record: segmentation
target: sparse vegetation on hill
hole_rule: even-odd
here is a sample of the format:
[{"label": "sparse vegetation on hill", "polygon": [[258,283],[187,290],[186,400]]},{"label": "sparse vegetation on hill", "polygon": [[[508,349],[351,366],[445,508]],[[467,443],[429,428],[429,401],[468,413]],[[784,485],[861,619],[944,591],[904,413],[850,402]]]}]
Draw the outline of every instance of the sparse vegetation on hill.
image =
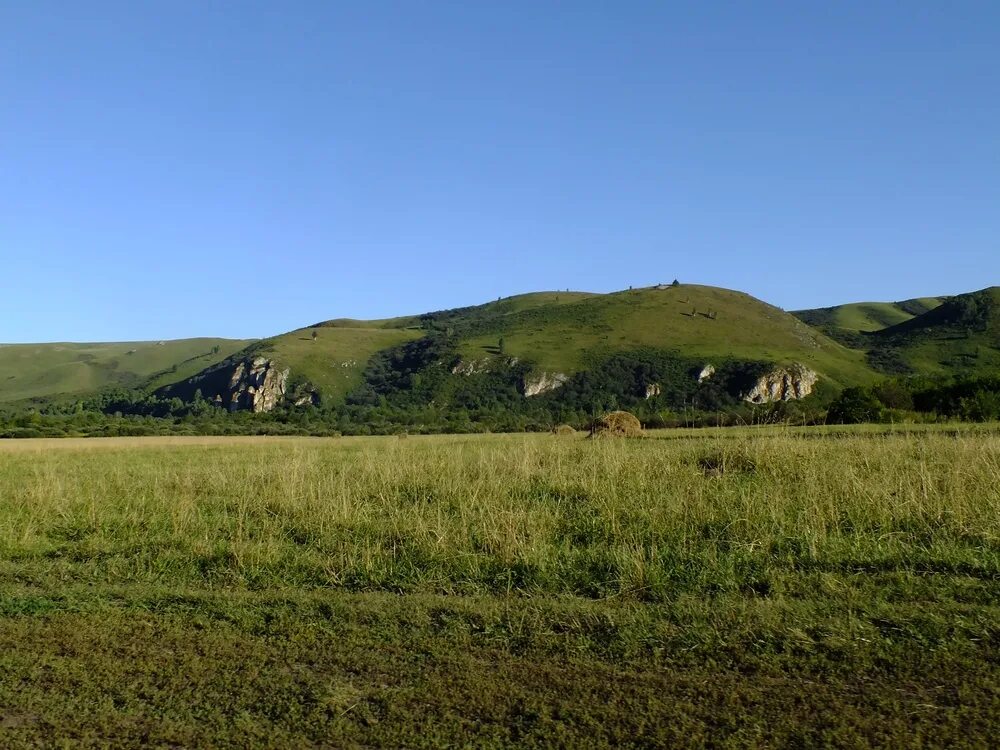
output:
[{"label": "sparse vegetation on hill", "polygon": [[230,356],[250,343],[244,340],[197,338],[179,340],[88,344],[68,343],[0,345],[0,403],[32,400],[49,400],[79,395],[87,396],[108,388],[153,388],[188,377]]},{"label": "sparse vegetation on hill", "polygon": [[838,332],[855,333],[879,331],[910,320],[938,307],[945,298],[931,297],[913,299],[895,303],[877,302],[854,303],[825,308],[797,311],[792,313],[799,319],[836,337]]},{"label": "sparse vegetation on hill", "polygon": [[[1000,368],[1000,288],[992,288],[948,298],[918,299],[892,305],[867,304],[798,312],[797,316],[817,327],[847,346],[865,352],[869,365],[878,372],[888,375],[948,374],[956,376],[987,375]],[[900,319],[890,325],[874,324],[872,315],[862,321],[862,314],[873,309],[882,310],[881,323],[890,323],[894,317]]]},{"label": "sparse vegetation on hill", "polygon": [[[515,296],[477,306],[378,321],[333,320],[253,343],[199,340],[131,345],[41,345],[37,347],[0,347],[0,373],[10,373],[0,385],[0,398],[9,401],[3,434],[119,434],[124,430],[152,433],[202,430],[216,434],[243,432],[371,433],[550,429],[561,422],[583,430],[599,413],[619,409],[631,410],[648,426],[751,423],[788,419],[801,423],[825,421],[827,406],[844,387],[873,388],[883,376],[930,374],[962,377],[994,373],[1000,364],[997,288],[941,301],[932,297],[887,305],[872,303],[796,313],[802,320],[744,294],[710,287],[673,283],[603,295],[574,292],[552,292]],[[228,391],[240,363],[265,358],[258,371],[274,373],[272,393],[252,395],[253,382],[241,383],[239,399]],[[922,406],[886,407],[888,416],[966,418],[973,410]],[[216,407],[251,403],[272,413],[239,420]],[[779,388],[776,379],[781,372],[809,372],[808,388]],[[743,398],[797,398],[814,390],[804,401],[751,406]],[[112,420],[80,415],[95,410]],[[25,424],[26,406],[38,414]]]}]

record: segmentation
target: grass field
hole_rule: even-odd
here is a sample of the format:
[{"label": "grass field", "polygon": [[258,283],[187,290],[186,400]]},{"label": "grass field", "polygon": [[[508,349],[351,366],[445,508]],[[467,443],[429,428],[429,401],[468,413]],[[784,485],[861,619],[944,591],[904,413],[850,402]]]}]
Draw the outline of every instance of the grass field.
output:
[{"label": "grass field", "polygon": [[779,746],[990,747],[1000,730],[1000,430],[990,427],[822,433],[808,430],[663,432],[630,442],[541,435],[312,439],[189,439],[17,441],[0,444],[0,746],[286,747]]}]

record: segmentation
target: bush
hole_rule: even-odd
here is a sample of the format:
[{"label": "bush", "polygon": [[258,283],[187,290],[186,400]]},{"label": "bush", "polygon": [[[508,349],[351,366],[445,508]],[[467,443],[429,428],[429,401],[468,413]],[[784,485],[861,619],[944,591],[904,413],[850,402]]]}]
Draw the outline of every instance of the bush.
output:
[{"label": "bush", "polygon": [[845,389],[841,394],[830,406],[827,417],[828,422],[838,424],[854,424],[868,422],[880,422],[882,417],[882,405],[872,392],[864,388],[856,387]]}]

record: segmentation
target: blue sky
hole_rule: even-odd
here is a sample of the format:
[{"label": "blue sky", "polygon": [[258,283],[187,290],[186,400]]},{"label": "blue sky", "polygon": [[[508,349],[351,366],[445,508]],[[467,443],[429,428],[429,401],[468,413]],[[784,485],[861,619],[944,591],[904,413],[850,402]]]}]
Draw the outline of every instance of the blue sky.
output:
[{"label": "blue sky", "polygon": [[379,317],[482,302],[515,293],[558,288],[605,291],[678,279],[740,289],[788,309],[859,300],[956,293],[1000,282],[1000,3],[847,2],[815,3],[508,2],[504,3],[0,2],[0,341],[163,339],[198,335],[265,336],[332,317]]}]

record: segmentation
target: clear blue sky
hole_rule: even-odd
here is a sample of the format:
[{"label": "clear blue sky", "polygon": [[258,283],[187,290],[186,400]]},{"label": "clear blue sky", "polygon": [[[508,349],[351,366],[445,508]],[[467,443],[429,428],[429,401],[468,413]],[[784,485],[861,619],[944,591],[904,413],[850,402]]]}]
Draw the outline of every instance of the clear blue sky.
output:
[{"label": "clear blue sky", "polygon": [[198,335],[265,336],[335,316],[378,317],[470,304],[525,291],[560,288],[606,291],[674,279],[737,288],[789,309],[851,301],[955,293],[1000,283],[1000,2],[445,2],[63,2],[0,0],[0,341],[160,339]]}]

